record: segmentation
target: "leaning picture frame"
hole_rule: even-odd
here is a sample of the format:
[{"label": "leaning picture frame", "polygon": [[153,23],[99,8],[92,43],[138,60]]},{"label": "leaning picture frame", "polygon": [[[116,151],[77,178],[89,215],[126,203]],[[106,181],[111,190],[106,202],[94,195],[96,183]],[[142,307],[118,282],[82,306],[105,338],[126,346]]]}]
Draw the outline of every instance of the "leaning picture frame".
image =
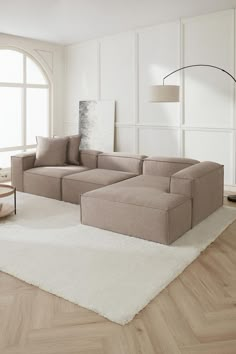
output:
[{"label": "leaning picture frame", "polygon": [[115,128],[115,101],[111,100],[87,100],[85,101],[79,101],[79,124],[78,129],[81,136],[81,140],[80,149],[91,149],[104,151],[109,152],[114,152]]}]

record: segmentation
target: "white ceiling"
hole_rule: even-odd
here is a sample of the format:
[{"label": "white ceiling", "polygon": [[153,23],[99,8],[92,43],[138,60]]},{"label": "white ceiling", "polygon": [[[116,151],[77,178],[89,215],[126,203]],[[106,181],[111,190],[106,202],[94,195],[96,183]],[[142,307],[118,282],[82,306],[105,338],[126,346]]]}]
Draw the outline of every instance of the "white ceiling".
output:
[{"label": "white ceiling", "polygon": [[0,32],[63,44],[68,44],[113,34],[145,26],[153,25],[185,17],[198,15],[229,8],[236,7],[236,0],[0,0]]}]

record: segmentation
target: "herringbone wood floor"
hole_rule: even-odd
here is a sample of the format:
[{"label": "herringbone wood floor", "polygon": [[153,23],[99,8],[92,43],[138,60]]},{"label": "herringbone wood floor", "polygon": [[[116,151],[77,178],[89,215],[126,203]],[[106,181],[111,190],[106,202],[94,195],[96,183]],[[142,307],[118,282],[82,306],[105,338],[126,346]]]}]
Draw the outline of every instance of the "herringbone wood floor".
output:
[{"label": "herringbone wood floor", "polygon": [[94,313],[29,285],[4,273],[0,273],[0,354],[204,354],[236,354],[236,222],[233,223],[216,241],[172,283],[158,296],[129,324],[123,327],[113,323]]}]

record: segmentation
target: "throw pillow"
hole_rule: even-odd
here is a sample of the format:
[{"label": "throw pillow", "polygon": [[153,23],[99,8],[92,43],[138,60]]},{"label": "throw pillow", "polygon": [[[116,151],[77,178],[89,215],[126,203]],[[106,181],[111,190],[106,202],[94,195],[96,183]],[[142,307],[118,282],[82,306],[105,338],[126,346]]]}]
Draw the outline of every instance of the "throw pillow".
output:
[{"label": "throw pillow", "polygon": [[56,139],[43,137],[38,136],[37,138],[36,136],[37,143],[36,154],[35,167],[44,166],[62,166],[66,164],[68,138],[60,138]]},{"label": "throw pillow", "polygon": [[[67,164],[77,165],[81,164],[79,162],[79,148],[81,140],[81,136],[79,135],[72,135],[70,136],[66,136],[67,140],[68,138],[67,155]],[[54,138],[61,138],[61,137],[54,135]]]},{"label": "throw pillow", "polygon": [[79,135],[74,135],[72,136],[68,136],[68,141],[67,158],[67,162],[68,164],[79,165],[79,148],[81,140],[81,136]]}]

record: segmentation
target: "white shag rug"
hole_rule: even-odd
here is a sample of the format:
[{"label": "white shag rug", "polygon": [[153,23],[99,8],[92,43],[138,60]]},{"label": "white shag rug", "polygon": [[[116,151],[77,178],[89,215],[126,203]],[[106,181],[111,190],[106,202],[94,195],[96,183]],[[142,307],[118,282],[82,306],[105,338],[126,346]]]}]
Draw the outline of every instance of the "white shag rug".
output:
[{"label": "white shag rug", "polygon": [[21,193],[17,193],[18,204],[17,215],[0,222],[0,270],[14,276],[38,287],[98,313],[112,321],[123,325],[127,323],[173,280],[211,243],[221,234],[224,229],[236,219],[236,208],[223,207],[209,217],[170,246],[162,245],[86,226],[80,224],[79,206]]}]

